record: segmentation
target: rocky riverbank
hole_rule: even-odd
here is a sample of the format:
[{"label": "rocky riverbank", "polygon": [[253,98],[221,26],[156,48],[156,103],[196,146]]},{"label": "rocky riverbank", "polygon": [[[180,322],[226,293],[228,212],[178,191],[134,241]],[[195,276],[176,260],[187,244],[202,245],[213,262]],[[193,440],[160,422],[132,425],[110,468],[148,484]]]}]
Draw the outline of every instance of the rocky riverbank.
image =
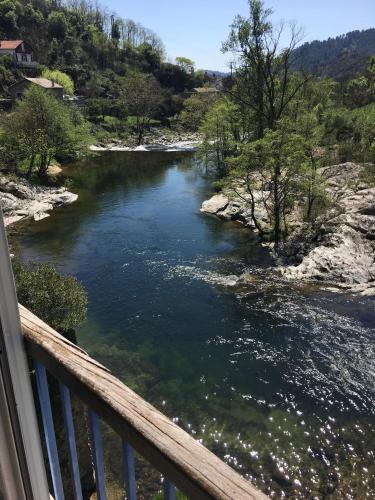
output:
[{"label": "rocky riverbank", "polygon": [[179,133],[174,131],[166,130],[153,129],[148,133],[146,134],[142,145],[137,146],[131,138],[127,141],[123,141],[119,139],[115,139],[109,142],[98,142],[90,147],[91,151],[143,151],[190,152],[195,152],[199,144],[201,144],[201,136],[196,133]]},{"label": "rocky riverbank", "polygon": [[64,187],[59,188],[55,188],[39,186],[34,185],[24,179],[19,179],[15,180],[5,176],[0,178],[0,204],[2,208],[4,216],[4,221],[6,226],[14,223],[26,218],[32,218],[37,221],[49,216],[49,212],[55,208],[71,204],[77,200],[78,195],[70,192]]},{"label": "rocky riverbank", "polygon": [[[352,162],[323,168],[320,174],[325,178],[327,194],[331,202],[331,208],[316,220],[314,225],[299,223],[295,224],[293,232],[283,246],[281,257],[277,263],[282,274],[287,279],[322,282],[335,285],[347,290],[364,295],[375,295],[375,188],[371,182],[366,182],[365,172],[373,173],[374,165],[357,165]],[[202,203],[201,212],[227,220],[235,220],[254,230],[254,226],[245,196],[230,198],[221,193]],[[267,221],[267,215],[262,205],[260,195],[257,195],[256,214],[259,220]]]}]

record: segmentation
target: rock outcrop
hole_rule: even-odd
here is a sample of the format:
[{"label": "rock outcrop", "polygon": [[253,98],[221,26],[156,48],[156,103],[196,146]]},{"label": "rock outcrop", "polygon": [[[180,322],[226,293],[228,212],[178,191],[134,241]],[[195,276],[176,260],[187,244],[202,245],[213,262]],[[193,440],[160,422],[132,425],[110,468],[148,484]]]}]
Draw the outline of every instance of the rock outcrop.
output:
[{"label": "rock outcrop", "polygon": [[[283,244],[280,269],[285,278],[300,280],[315,280],[339,285],[339,286],[364,295],[375,295],[375,188],[362,179],[364,170],[375,169],[375,165],[362,165],[351,163],[345,163],[322,169],[320,173],[326,179],[326,190],[333,207],[312,225],[294,219],[293,230],[291,237]],[[225,220],[236,220],[250,228],[255,229],[246,196],[242,192],[240,197],[231,198],[223,194],[217,194],[202,204],[201,212],[215,216]],[[268,222],[267,214],[263,207],[260,193],[256,193],[256,216],[263,224]]]},{"label": "rock outcrop", "polygon": [[297,261],[297,265],[282,268],[283,275],[288,278],[305,280],[311,279],[340,284],[350,290],[368,295],[375,294],[375,187],[369,187],[363,182],[356,182],[365,166],[349,163],[324,168],[322,174],[326,179],[328,193],[333,202],[333,207],[318,224],[316,230],[303,226],[289,239],[284,248],[284,252],[288,260]]},{"label": "rock outcrop", "polygon": [[9,225],[27,217],[31,217],[35,220],[40,220],[49,216],[49,212],[54,208],[70,204],[77,200],[78,195],[71,193],[65,187],[55,188],[36,186],[23,179],[19,179],[15,181],[6,177],[0,177],[0,202],[4,215],[4,219],[5,225]]}]

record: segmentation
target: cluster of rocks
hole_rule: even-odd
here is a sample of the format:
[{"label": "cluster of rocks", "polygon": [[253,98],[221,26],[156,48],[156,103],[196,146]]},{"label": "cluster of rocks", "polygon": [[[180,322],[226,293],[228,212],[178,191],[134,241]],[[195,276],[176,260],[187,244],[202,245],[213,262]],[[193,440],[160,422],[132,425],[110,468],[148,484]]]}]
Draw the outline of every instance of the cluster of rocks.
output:
[{"label": "cluster of rocks", "polygon": [[[366,295],[375,295],[375,188],[360,180],[365,169],[375,169],[375,165],[359,165],[351,162],[323,168],[320,173],[325,179],[327,192],[333,207],[313,224],[294,223],[294,230],[283,246],[280,271],[287,278],[298,280],[315,280],[338,285],[343,288]],[[201,212],[215,216],[225,220],[234,220],[240,222],[250,228],[255,229],[246,195],[234,199],[219,193],[202,204]],[[261,201],[261,194],[256,192],[256,217],[263,223],[268,223],[267,214]]]},{"label": "cluster of rocks", "polygon": [[54,208],[70,204],[77,200],[78,195],[71,193],[65,187],[56,188],[37,186],[33,185],[24,179],[15,180],[5,177],[0,177],[0,204],[3,211],[5,225],[9,225],[25,218],[32,218],[37,221],[49,216],[48,212]]},{"label": "cluster of rocks", "polygon": [[180,132],[162,129],[153,128],[148,132],[146,133],[143,142],[142,146],[136,146],[134,137],[126,141],[119,139],[113,139],[109,142],[105,143],[101,142],[91,146],[91,151],[101,151],[105,150],[116,151],[153,151],[157,150],[164,151],[195,151],[197,147],[202,141],[200,134],[189,132]]}]

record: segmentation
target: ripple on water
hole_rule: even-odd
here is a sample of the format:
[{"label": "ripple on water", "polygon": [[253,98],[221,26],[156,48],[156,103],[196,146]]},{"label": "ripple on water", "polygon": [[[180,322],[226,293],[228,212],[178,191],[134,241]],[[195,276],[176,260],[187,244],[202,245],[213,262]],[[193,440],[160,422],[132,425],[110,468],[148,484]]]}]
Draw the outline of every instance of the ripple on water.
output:
[{"label": "ripple on water", "polygon": [[[255,363],[257,382],[253,392],[243,392],[226,376],[212,393],[206,393],[205,400],[209,402],[215,399],[220,391],[231,393],[230,400],[240,396],[246,406],[245,415],[254,412],[253,428],[234,441],[222,426],[219,413],[209,432],[207,426],[198,436],[237,470],[251,470],[244,474],[275,498],[291,495],[295,498],[305,498],[313,492],[316,498],[323,498],[331,494],[336,498],[375,498],[374,469],[375,428],[373,418],[375,411],[375,353],[374,330],[369,322],[362,321],[356,312],[359,299],[344,297],[320,291],[316,288],[304,290],[281,279],[269,271],[249,269],[258,278],[246,287],[236,287],[236,276],[228,273],[226,267],[232,271],[236,263],[206,261],[198,258],[189,262],[163,263],[166,280],[200,281],[221,291],[230,292],[244,312],[241,328],[224,336],[219,334],[207,340],[208,346],[227,351],[228,361],[233,370],[242,370]],[[259,428],[255,422],[263,419],[267,424]],[[235,272],[239,274],[246,270],[238,265]]]}]

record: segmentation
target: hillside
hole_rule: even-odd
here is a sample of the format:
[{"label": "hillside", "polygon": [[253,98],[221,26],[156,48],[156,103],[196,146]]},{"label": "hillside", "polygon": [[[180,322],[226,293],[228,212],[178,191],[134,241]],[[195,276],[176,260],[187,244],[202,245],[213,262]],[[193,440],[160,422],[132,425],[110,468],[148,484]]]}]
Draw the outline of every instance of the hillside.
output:
[{"label": "hillside", "polygon": [[[150,73],[154,75],[162,86],[174,92],[180,92],[199,83],[179,65],[166,62],[163,43],[153,31],[130,19],[123,19],[92,0],[83,0],[78,2],[67,0],[0,0],[0,40],[26,40],[32,47],[35,60],[43,67],[61,70],[73,78],[76,91],[90,97],[114,95],[118,93],[118,78],[137,72]],[[4,92],[8,86],[21,77],[6,61],[0,61],[0,86]]]},{"label": "hillside", "polygon": [[312,73],[316,76],[321,76],[333,78],[339,81],[347,81],[365,70],[369,57],[375,53],[375,28],[361,31],[353,31],[343,35],[323,41],[315,41],[306,43],[302,45],[295,50],[295,57],[294,68],[303,70]]}]

